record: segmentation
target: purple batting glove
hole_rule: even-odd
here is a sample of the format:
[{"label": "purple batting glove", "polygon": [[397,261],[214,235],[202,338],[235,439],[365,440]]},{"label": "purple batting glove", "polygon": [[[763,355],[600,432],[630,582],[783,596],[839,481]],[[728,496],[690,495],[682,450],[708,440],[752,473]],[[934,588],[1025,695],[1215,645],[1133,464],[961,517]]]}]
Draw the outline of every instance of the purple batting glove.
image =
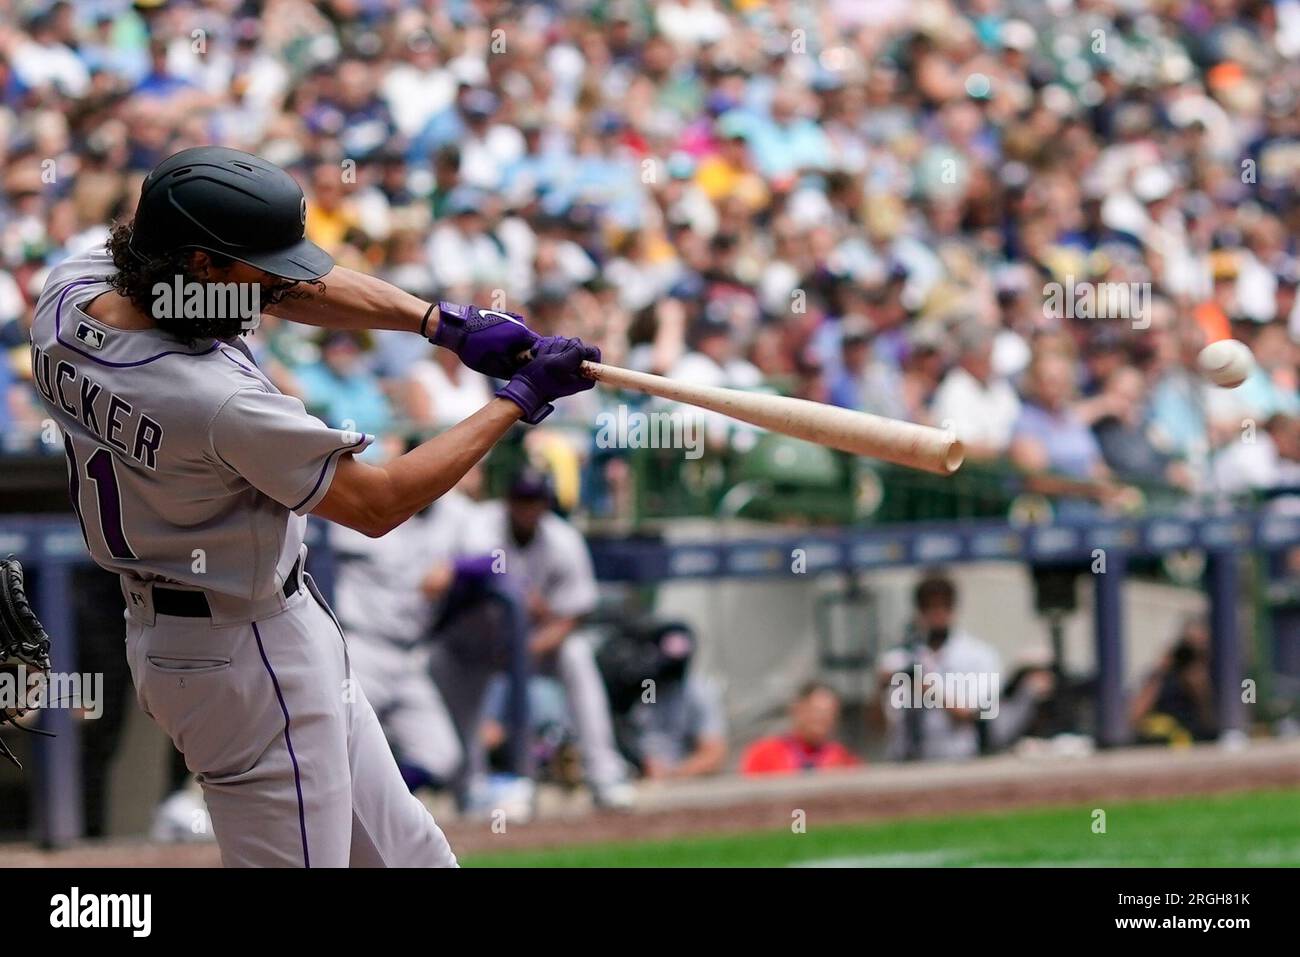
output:
[{"label": "purple batting glove", "polygon": [[530,351],[541,338],[524,324],[522,317],[516,314],[497,310],[482,310],[475,306],[440,302],[438,325],[430,341],[454,352],[468,368],[497,379],[508,379],[528,361],[524,354]]},{"label": "purple batting glove", "polygon": [[524,412],[523,421],[529,424],[537,424],[553,411],[551,400],[593,388],[595,382],[581,374],[581,365],[584,360],[600,361],[600,350],[575,338],[547,337],[539,340],[534,352],[535,357],[520,369],[496,395],[514,401]]}]

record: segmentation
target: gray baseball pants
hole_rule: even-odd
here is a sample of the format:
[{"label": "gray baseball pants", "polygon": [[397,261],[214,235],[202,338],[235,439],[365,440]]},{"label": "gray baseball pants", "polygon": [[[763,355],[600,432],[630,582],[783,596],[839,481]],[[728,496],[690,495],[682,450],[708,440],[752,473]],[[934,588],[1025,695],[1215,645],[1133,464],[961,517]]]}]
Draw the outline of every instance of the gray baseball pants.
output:
[{"label": "gray baseball pants", "polygon": [[[132,583],[127,624],[127,653],[140,704],[173,740],[201,785],[225,866],[342,867],[412,867],[457,866],[456,857],[429,811],[408,791],[374,712],[358,682],[350,676],[347,651],[341,630],[313,587],[299,587],[294,595],[251,604],[248,621],[215,625],[212,619],[155,614],[150,584]],[[229,598],[215,597],[225,621],[229,618]]]}]

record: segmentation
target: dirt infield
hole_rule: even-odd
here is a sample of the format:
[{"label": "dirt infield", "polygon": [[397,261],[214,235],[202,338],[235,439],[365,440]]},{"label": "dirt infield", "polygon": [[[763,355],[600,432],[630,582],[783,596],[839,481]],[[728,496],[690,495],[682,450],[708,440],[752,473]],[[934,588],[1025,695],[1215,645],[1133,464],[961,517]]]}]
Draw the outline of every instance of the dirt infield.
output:
[{"label": "dirt infield", "polygon": [[[644,790],[638,810],[628,813],[558,811],[524,825],[505,821],[505,833],[496,833],[487,821],[449,821],[444,826],[457,852],[467,859],[474,854],[626,840],[643,840],[788,827],[796,810],[805,813],[809,826],[979,811],[1279,788],[1300,788],[1300,742],[1260,741],[1238,751],[1206,746],[1181,751],[1129,749],[1076,758],[1023,758],[1007,756],[963,765],[883,766],[819,776],[761,780],[730,778]],[[172,867],[211,866],[219,863],[215,846],[109,843],[49,852],[21,844],[0,848],[0,867]]]}]

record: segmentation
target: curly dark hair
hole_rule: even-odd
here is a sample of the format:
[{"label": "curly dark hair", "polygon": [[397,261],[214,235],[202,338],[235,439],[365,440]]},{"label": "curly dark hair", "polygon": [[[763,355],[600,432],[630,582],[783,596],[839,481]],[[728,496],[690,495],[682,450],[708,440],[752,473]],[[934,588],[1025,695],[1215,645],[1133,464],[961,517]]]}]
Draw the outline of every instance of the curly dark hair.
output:
[{"label": "curly dark hair", "polygon": [[[105,247],[112,258],[116,271],[108,280],[109,285],[152,319],[162,331],[189,345],[206,338],[230,339],[250,331],[240,317],[159,317],[155,311],[156,295],[154,291],[158,284],[171,288],[179,275],[184,283],[205,283],[204,279],[193,272],[193,249],[174,250],[165,255],[142,259],[129,249],[132,224],[118,224],[112,230]],[[298,287],[308,284],[324,291],[324,284],[318,280],[305,283],[291,280],[279,280],[262,286],[259,292],[259,306],[264,309],[287,298],[307,298],[311,293]],[[215,252],[208,252],[209,259],[216,268],[224,268],[235,262],[231,258]]]}]

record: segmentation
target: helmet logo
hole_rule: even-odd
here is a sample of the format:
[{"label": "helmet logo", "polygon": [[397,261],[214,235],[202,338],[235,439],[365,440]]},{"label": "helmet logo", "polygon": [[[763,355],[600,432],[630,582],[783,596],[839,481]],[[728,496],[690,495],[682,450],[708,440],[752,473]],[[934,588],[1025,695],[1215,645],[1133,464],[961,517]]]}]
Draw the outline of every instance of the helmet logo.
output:
[{"label": "helmet logo", "polygon": [[305,226],[307,215],[307,202],[304,195],[300,200],[300,224]]}]

